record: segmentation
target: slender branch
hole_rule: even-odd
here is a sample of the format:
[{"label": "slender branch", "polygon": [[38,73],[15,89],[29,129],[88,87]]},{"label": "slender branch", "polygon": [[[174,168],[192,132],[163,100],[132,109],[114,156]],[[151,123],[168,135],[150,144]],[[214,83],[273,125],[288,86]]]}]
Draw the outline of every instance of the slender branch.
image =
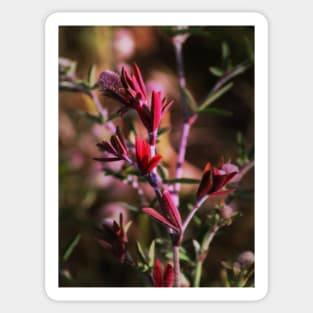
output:
[{"label": "slender branch", "polygon": [[180,268],[179,255],[179,251],[180,247],[178,246],[173,246],[173,253],[174,271],[174,285],[175,287],[179,287],[180,285]]},{"label": "slender branch", "polygon": [[[184,69],[183,58],[182,52],[184,40],[179,40],[179,36],[176,40],[174,36],[173,42],[175,49],[177,67],[181,99],[181,105],[183,120],[182,133],[179,148],[178,157],[176,165],[175,179],[180,179],[182,176],[182,169],[185,158],[188,136],[189,138],[190,127],[191,123],[190,122],[190,118],[188,114],[188,105],[186,97],[182,90],[186,87],[186,81]],[[173,200],[176,205],[179,206],[179,192],[181,187],[180,183],[175,183],[173,190]]]},{"label": "slender branch", "polygon": [[220,227],[219,225],[215,224],[210,231],[206,233],[203,240],[201,249],[202,251],[199,257],[198,258],[195,271],[194,282],[194,287],[199,287],[201,279],[203,264],[207,256],[209,251],[210,245],[212,241]]},{"label": "slender branch", "polygon": [[185,231],[188,226],[194,215],[202,205],[209,197],[210,196],[206,195],[196,202],[193,208],[188,215],[185,220],[183,224],[183,232]]},{"label": "slender branch", "polygon": [[88,94],[92,100],[95,104],[104,121],[104,125],[111,133],[115,133],[116,132],[116,128],[113,122],[111,121],[106,121],[108,118],[108,111],[105,109],[103,107],[99,99],[95,90],[93,90],[88,93]]},{"label": "slender branch", "polygon": [[[183,163],[184,163],[187,145],[187,142],[190,130],[190,125],[188,122],[184,122],[182,132],[181,140],[180,145],[177,162],[176,165],[176,169],[175,178],[179,180],[182,176]],[[179,192],[181,184],[177,182],[174,186],[174,190],[173,197],[177,206],[179,205]]]},{"label": "slender branch", "polygon": [[233,71],[227,73],[218,80],[209,93],[209,96],[215,92],[222,87],[222,86],[235,77],[243,73],[250,65],[248,62],[243,62],[235,67]]},{"label": "slender branch", "polygon": [[254,167],[255,163],[255,161],[253,160],[248,162],[241,168],[241,169],[237,175],[235,177],[235,182],[239,182],[250,170],[251,169]]}]

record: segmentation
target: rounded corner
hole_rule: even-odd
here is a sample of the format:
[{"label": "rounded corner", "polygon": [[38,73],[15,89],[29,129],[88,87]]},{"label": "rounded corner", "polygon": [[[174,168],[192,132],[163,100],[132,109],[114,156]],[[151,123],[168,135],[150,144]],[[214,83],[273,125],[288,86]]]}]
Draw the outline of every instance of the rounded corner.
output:
[{"label": "rounded corner", "polygon": [[259,302],[263,301],[267,298],[269,293],[269,288],[267,284],[266,286],[265,286],[258,292],[256,297],[255,297],[254,301]]},{"label": "rounded corner", "polygon": [[60,15],[60,12],[52,12],[50,13],[46,16],[44,20],[44,24],[46,28],[50,25],[56,24],[55,23]]},{"label": "rounded corner", "polygon": [[259,22],[268,28],[269,22],[269,20],[267,16],[262,12],[259,12],[257,11],[253,13],[255,16],[257,21]]},{"label": "rounded corner", "polygon": [[50,301],[54,301],[55,302],[59,301],[59,297],[58,299],[56,292],[46,284],[44,287],[44,292],[46,296]]}]

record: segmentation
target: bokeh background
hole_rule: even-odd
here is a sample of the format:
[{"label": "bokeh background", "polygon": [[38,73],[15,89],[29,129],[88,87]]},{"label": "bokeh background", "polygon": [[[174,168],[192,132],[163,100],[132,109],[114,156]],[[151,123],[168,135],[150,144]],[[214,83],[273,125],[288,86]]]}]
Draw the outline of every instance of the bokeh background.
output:
[{"label": "bokeh background", "polygon": [[[135,244],[137,239],[146,249],[158,230],[148,217],[131,210],[129,205],[140,209],[138,195],[132,187],[110,176],[104,175],[99,164],[91,159],[99,154],[95,143],[110,137],[109,132],[102,126],[87,119],[82,113],[97,114],[97,109],[87,96],[81,93],[61,91],[59,95],[59,224],[60,286],[109,287],[143,286],[142,277],[131,266],[119,263],[117,259],[99,245],[95,239],[94,229],[100,226],[105,218],[116,218],[121,211],[134,222],[130,231],[130,248],[136,259]],[[73,27],[59,27],[59,56],[76,62],[76,75],[82,79],[86,78],[91,65],[95,65],[96,75],[107,69],[118,71],[124,66],[130,66],[134,61],[141,67],[148,89],[159,89],[168,97],[175,100],[175,104],[162,122],[162,127],[169,127],[170,131],[162,135],[158,148],[166,163],[169,177],[173,178],[182,121],[175,55],[171,37],[166,28],[154,27]],[[183,177],[200,178],[203,166],[209,161],[216,164],[221,156],[236,163],[239,148],[237,138],[240,132],[247,149],[253,148],[254,138],[254,68],[252,64],[243,74],[235,78],[233,88],[214,103],[213,107],[230,111],[232,116],[201,114],[191,130]],[[188,87],[197,101],[201,102],[207,95],[218,79],[208,70],[212,66],[221,66],[222,43],[227,43],[232,64],[236,65],[249,59],[254,41],[254,31],[252,27],[207,27],[195,32],[187,40],[183,48],[184,66]],[[254,175],[252,170],[245,176],[240,185],[243,191],[242,196],[235,199],[232,203],[240,213],[230,226],[223,228],[215,238],[205,263],[201,286],[220,286],[219,274],[222,260],[235,259],[241,251],[254,250],[254,201],[253,197]],[[128,135],[130,123],[134,122],[139,132],[143,130],[135,115],[129,114],[125,119],[116,119],[114,122],[121,126],[124,134]],[[183,202],[192,202],[197,185],[184,185],[181,191]],[[119,104],[98,94],[103,105],[112,115],[120,108]],[[194,224],[187,235],[185,244],[188,249],[190,239],[198,236],[197,228]],[[214,204],[208,201],[199,213],[199,218],[204,218]],[[68,257],[63,256],[76,238],[76,244]],[[149,199],[153,194],[149,187],[142,186]],[[119,165],[113,164],[112,169],[118,170]],[[181,264],[185,267],[188,275],[188,265]],[[182,208],[183,215],[187,212]]]}]

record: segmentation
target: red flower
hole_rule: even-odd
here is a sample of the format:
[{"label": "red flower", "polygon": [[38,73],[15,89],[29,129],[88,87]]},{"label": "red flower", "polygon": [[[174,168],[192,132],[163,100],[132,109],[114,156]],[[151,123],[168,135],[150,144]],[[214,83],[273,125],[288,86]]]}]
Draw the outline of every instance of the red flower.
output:
[{"label": "red flower", "polygon": [[129,221],[126,225],[124,225],[122,212],[119,217],[119,224],[115,220],[111,223],[105,223],[101,226],[103,227],[102,232],[102,237],[106,237],[103,239],[98,238],[96,239],[103,248],[111,250],[114,255],[119,258],[121,262],[125,262],[127,255],[127,244],[128,242],[127,231],[131,224]]},{"label": "red flower", "polygon": [[128,159],[128,153],[127,148],[120,132],[118,126],[116,129],[116,134],[111,137],[110,142],[110,143],[106,141],[102,141],[102,142],[97,144],[98,147],[101,152],[107,152],[113,155],[113,157],[106,157],[94,158],[94,160],[102,162],[117,161]]},{"label": "red flower", "polygon": [[123,66],[121,76],[121,81],[125,89],[131,98],[138,102],[142,101],[143,103],[147,103],[146,89],[143,80],[139,67],[135,63],[133,66],[133,75],[130,75]]},{"label": "red flower", "polygon": [[119,113],[124,113],[131,109],[135,109],[140,117],[142,122],[149,132],[156,132],[159,126],[162,114],[169,109],[173,102],[161,97],[161,92],[152,91],[151,104],[149,109],[145,85],[139,68],[135,63],[133,66],[133,74],[129,74],[123,67],[122,69],[121,76],[111,71],[106,71],[102,72],[98,81],[101,90],[105,95],[115,99],[124,105],[119,111]]},{"label": "red flower", "polygon": [[143,208],[142,211],[147,214],[151,216],[159,222],[164,225],[175,231],[177,234],[181,234],[182,230],[182,222],[181,217],[179,211],[175,205],[169,192],[168,191],[164,191],[162,197],[162,210],[164,211],[164,215],[161,214],[157,211],[152,208]]},{"label": "red flower", "polygon": [[142,174],[145,175],[151,172],[159,163],[162,157],[159,155],[155,155],[155,156],[151,158],[150,152],[150,148],[147,142],[143,140],[138,137],[136,137],[136,155],[138,166]]},{"label": "red flower", "polygon": [[161,92],[157,92],[153,90],[152,92],[151,103],[151,110],[150,112],[151,116],[150,127],[150,131],[154,132],[155,131],[159,128],[159,125],[161,120],[162,114],[163,114],[170,108],[174,101],[170,101],[165,98],[161,99]]},{"label": "red flower", "polygon": [[168,263],[165,266],[164,271],[162,276],[162,267],[160,262],[159,259],[155,259],[153,273],[153,278],[154,286],[157,287],[172,287],[174,284],[174,271],[172,266]]},{"label": "red flower", "polygon": [[206,195],[215,196],[224,195],[234,191],[234,189],[222,190],[231,180],[238,172],[238,167],[230,163],[226,163],[222,160],[217,168],[212,167],[210,163],[207,163],[204,169],[202,179],[199,186],[197,193],[197,199],[201,198]]}]

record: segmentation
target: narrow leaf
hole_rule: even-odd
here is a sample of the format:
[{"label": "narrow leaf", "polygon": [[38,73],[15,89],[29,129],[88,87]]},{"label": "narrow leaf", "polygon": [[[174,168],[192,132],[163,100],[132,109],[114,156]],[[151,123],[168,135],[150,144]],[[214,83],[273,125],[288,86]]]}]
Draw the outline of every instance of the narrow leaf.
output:
[{"label": "narrow leaf", "polygon": [[68,260],[75,248],[78,244],[81,238],[81,234],[77,234],[73,240],[69,245],[65,251],[64,255],[63,256],[63,262],[66,262]]},{"label": "narrow leaf", "polygon": [[89,68],[88,75],[88,83],[90,87],[94,86],[94,84],[95,84],[97,80],[96,73],[96,67],[97,66],[93,65]]},{"label": "narrow leaf", "polygon": [[232,88],[233,84],[232,82],[222,87],[211,95],[198,107],[197,111],[200,112],[205,109],[219,98],[223,95],[230,89]]},{"label": "narrow leaf", "polygon": [[143,250],[141,245],[139,241],[137,241],[136,244],[136,246],[138,254],[140,257],[143,263],[144,262],[146,264],[148,264],[148,261]]},{"label": "narrow leaf", "polygon": [[193,96],[190,91],[186,88],[181,88],[181,92],[183,96],[184,96],[186,100],[188,105],[193,112],[196,112],[197,110],[197,104]]},{"label": "narrow leaf", "polygon": [[179,210],[178,209],[173,201],[172,197],[168,191],[166,189],[163,193],[163,197],[162,198],[165,208],[171,219],[171,223],[172,221],[180,230],[182,226],[182,222]]},{"label": "narrow leaf", "polygon": [[158,212],[152,208],[143,208],[142,211],[147,214],[154,218],[155,219],[162,224],[176,231],[178,231],[178,228],[174,225]]},{"label": "narrow leaf", "polygon": [[222,57],[223,61],[227,61],[229,59],[230,55],[230,50],[229,46],[226,42],[222,42]]},{"label": "narrow leaf", "polygon": [[186,184],[199,184],[200,182],[201,181],[197,179],[187,178],[182,178],[178,179],[168,179],[164,181],[164,183],[171,184],[179,183]]},{"label": "narrow leaf", "polygon": [[138,214],[139,210],[138,208],[134,206],[129,204],[130,203],[122,202],[117,202],[117,204],[124,207],[128,210],[133,212],[137,212]]},{"label": "narrow leaf", "polygon": [[152,269],[155,257],[155,241],[154,239],[151,243],[150,248],[149,246],[148,258],[149,262],[148,263],[149,267],[151,267]]},{"label": "narrow leaf", "polygon": [[210,108],[206,108],[201,111],[201,113],[207,113],[212,115],[216,115],[229,117],[233,115],[233,113],[229,111],[221,109],[216,108],[212,108],[208,107]]},{"label": "narrow leaf", "polygon": [[223,76],[224,72],[221,68],[217,67],[213,67],[213,66],[209,68],[210,71],[214,76],[219,77]]}]

